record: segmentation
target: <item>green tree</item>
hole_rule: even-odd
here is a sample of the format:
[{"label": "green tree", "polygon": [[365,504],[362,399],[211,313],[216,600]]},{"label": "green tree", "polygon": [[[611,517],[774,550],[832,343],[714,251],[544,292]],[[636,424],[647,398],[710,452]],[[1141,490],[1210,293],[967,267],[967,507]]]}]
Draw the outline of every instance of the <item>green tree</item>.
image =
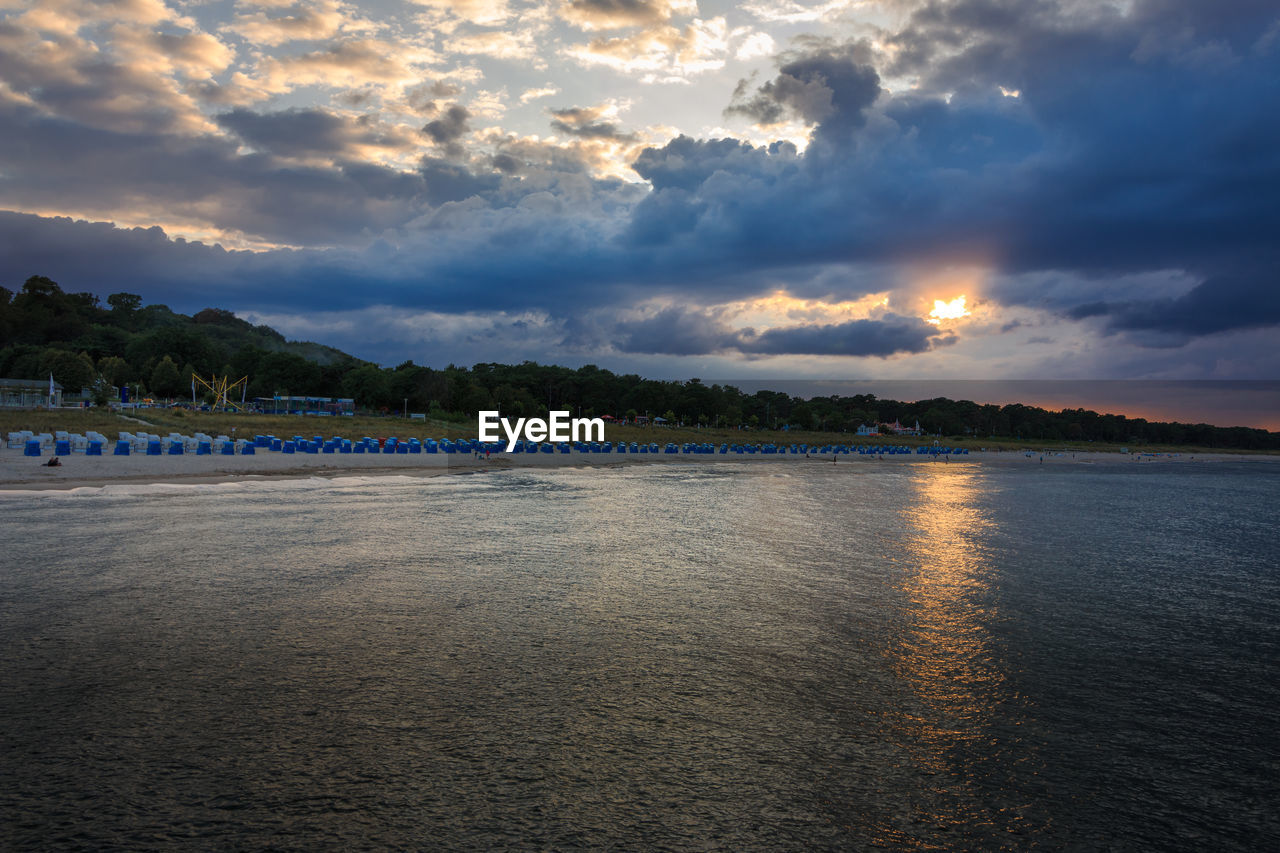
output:
[{"label": "green tree", "polygon": [[353,398],[357,406],[367,408],[391,408],[391,384],[386,372],[374,364],[363,364],[347,373],[341,382],[344,396]]},{"label": "green tree", "polygon": [[494,406],[492,397],[489,392],[477,383],[472,382],[462,400],[461,412],[474,417],[479,410],[492,410]]},{"label": "green tree", "polygon": [[112,384],[103,375],[98,375],[93,381],[91,385],[91,398],[95,406],[104,407],[108,406],[112,397]]},{"label": "green tree", "polygon": [[119,312],[122,317],[130,317],[141,308],[142,300],[140,295],[124,292],[109,294],[107,302],[113,312]]},{"label": "green tree", "polygon": [[62,350],[52,349],[44,351],[38,378],[42,378],[51,372],[55,381],[63,386],[63,395],[78,395],[82,389],[90,386],[96,374],[91,362],[86,357]]},{"label": "green tree", "polygon": [[149,385],[154,394],[164,397],[177,397],[183,392],[183,385],[179,368],[170,356],[166,354],[156,366],[151,375]]}]

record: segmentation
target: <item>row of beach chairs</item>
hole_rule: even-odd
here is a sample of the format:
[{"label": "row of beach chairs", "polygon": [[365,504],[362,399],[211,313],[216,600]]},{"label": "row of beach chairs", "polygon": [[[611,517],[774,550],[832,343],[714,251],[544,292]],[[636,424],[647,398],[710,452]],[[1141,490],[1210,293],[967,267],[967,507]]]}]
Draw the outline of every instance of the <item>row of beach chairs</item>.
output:
[{"label": "row of beach chairs", "polygon": [[[505,443],[482,443],[476,440],[409,440],[364,438],[355,441],[335,436],[327,440],[322,436],[282,438],[271,435],[255,435],[252,440],[198,432],[189,436],[174,431],[164,436],[143,431],[133,432],[121,431],[110,452],[114,455],[254,455],[257,449],[285,453],[355,453],[414,454],[498,452],[505,448]],[[702,454],[802,454],[919,455],[968,454],[967,449],[943,447],[907,447],[840,445],[760,445],[668,444],[660,450],[658,444],[591,442],[538,443],[517,441],[512,449],[515,453],[568,453],[572,450],[594,453],[629,453]],[[105,455],[109,440],[99,432],[87,431],[84,435],[64,432],[34,434],[31,430],[8,433],[8,447],[23,449],[26,456],[40,456],[49,451],[59,456],[80,452],[90,455]]]}]

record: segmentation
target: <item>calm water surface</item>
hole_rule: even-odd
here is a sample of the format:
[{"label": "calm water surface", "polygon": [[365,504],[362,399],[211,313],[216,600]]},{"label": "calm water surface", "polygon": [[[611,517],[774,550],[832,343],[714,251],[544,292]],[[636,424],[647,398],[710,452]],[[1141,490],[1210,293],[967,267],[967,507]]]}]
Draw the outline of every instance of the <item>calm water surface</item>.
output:
[{"label": "calm water surface", "polygon": [[399,848],[1263,850],[1280,846],[1277,651],[1280,646],[1280,467],[1266,464],[1032,466],[802,462],[492,473],[474,476],[299,481],[251,486],[147,487],[0,496],[0,848]]}]

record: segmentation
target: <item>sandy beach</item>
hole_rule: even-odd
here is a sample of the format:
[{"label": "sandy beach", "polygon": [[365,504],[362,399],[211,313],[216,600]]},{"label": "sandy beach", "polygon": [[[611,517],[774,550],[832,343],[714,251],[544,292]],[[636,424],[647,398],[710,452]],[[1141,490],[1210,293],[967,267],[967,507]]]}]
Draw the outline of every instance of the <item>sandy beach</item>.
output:
[{"label": "sandy beach", "polygon": [[514,468],[548,468],[686,463],[713,463],[767,465],[832,465],[995,464],[1011,466],[1181,464],[1232,461],[1280,462],[1276,457],[1223,454],[1169,454],[1147,455],[1085,452],[1039,453],[976,451],[946,460],[917,455],[877,457],[841,453],[833,463],[831,454],[791,455],[583,453],[527,454],[494,453],[487,458],[466,454],[289,454],[260,450],[254,455],[111,456],[88,456],[81,452],[61,457],[61,465],[48,468],[49,453],[37,458],[23,455],[22,449],[6,448],[0,451],[0,490],[44,490],[102,486],[110,484],[243,482],[258,479],[392,474],[423,477]]}]

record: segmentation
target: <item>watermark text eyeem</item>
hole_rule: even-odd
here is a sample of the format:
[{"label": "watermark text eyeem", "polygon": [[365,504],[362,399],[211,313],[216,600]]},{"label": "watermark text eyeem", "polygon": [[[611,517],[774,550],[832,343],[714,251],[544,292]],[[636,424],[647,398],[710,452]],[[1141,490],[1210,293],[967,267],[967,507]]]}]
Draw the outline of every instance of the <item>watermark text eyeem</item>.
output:
[{"label": "watermark text eyeem", "polygon": [[550,411],[548,420],[537,418],[519,418],[513,423],[495,410],[478,411],[478,437],[481,442],[495,442],[500,440],[497,430],[500,426],[507,438],[506,452],[512,452],[514,443],[521,438],[533,442],[604,441],[604,421],[600,418],[570,418],[569,411],[559,410]]}]

